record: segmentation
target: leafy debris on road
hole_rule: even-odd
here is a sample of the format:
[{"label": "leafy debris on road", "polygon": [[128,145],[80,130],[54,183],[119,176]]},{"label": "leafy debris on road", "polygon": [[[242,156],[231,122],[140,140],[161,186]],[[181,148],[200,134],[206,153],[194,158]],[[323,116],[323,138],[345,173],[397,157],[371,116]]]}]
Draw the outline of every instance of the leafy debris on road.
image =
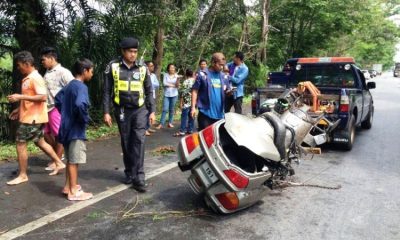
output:
[{"label": "leafy debris on road", "polygon": [[170,145],[165,145],[167,146],[161,146],[152,151],[151,154],[155,156],[158,155],[166,155],[171,153],[175,153],[176,151],[175,147]]}]

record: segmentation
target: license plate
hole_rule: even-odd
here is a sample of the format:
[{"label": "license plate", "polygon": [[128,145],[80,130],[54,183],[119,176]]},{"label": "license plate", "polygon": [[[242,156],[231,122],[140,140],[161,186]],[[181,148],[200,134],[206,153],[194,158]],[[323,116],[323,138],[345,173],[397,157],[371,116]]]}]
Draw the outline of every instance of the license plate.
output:
[{"label": "license plate", "polygon": [[207,187],[218,181],[218,179],[214,172],[211,168],[207,162],[206,162],[202,164],[201,167],[203,171],[208,178],[208,182]]}]

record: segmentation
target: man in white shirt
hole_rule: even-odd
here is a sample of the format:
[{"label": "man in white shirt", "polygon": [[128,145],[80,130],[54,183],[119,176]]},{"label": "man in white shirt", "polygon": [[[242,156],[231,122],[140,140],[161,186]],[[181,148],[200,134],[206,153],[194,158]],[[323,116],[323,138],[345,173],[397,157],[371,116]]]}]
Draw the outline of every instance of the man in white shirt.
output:
[{"label": "man in white shirt", "polygon": [[[48,92],[47,101],[48,115],[49,121],[45,126],[44,132],[46,141],[51,145],[58,156],[61,159],[63,152],[63,145],[58,142],[57,138],[59,129],[61,122],[61,115],[58,110],[54,106],[55,101],[54,99],[57,93],[72,80],[74,79],[72,73],[67,69],[61,66],[61,65],[58,61],[58,56],[55,48],[47,47],[42,50],[41,55],[41,62],[43,66],[46,70],[44,77],[46,84]],[[52,161],[46,169],[50,171],[54,170],[55,165]]]}]

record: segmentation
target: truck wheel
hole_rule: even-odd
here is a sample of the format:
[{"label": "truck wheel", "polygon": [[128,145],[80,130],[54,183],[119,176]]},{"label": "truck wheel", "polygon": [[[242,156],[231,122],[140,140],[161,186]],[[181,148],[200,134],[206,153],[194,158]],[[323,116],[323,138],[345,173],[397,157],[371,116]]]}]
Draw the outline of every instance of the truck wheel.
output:
[{"label": "truck wheel", "polygon": [[355,123],[355,119],[354,115],[352,115],[349,122],[349,126],[346,133],[348,141],[347,143],[343,143],[342,148],[344,150],[350,151],[352,149],[355,137],[355,132],[356,128]]},{"label": "truck wheel", "polygon": [[374,108],[372,107],[369,112],[365,120],[361,123],[361,127],[364,129],[370,129],[372,127],[373,117],[374,112]]}]

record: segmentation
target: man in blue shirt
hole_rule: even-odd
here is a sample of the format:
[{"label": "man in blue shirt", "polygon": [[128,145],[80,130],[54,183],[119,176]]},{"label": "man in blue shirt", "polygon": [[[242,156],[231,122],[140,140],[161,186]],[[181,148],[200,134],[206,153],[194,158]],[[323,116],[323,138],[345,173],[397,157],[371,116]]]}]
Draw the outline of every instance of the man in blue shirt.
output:
[{"label": "man in blue shirt", "polygon": [[230,78],[230,83],[234,94],[229,94],[226,98],[225,112],[230,112],[231,107],[234,106],[235,112],[236,113],[242,114],[242,104],[244,93],[244,83],[248,76],[249,72],[248,68],[243,61],[244,59],[244,54],[241,52],[235,52],[234,59],[233,57],[233,62],[228,63],[229,72]]},{"label": "man in blue shirt", "polygon": [[229,84],[225,80],[224,75],[222,72],[224,66],[226,62],[223,54],[219,52],[212,54],[211,65],[208,69],[200,70],[195,82],[192,87],[192,98],[191,113],[194,118],[196,111],[196,104],[199,110],[198,121],[198,131],[202,130],[208,126],[224,118],[224,109],[225,93],[229,88]]},{"label": "man in blue shirt", "polygon": [[93,75],[93,63],[87,59],[80,59],[74,64],[73,69],[76,78],[63,88],[59,92],[55,97],[55,105],[61,114],[61,124],[58,137],[59,142],[64,145],[65,153],[65,157],[67,161],[66,183],[62,191],[67,196],[68,200],[74,201],[87,200],[93,197],[93,193],[84,192],[78,182],[78,165],[86,163],[86,147],[85,143],[86,139],[86,126],[90,119],[88,110],[89,106],[88,87],[82,82],[89,81]]}]

